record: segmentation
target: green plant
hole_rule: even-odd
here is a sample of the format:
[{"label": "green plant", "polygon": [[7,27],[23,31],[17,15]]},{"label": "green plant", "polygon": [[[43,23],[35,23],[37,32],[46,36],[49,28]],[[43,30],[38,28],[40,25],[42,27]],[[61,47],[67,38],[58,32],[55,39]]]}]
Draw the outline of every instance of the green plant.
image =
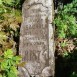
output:
[{"label": "green plant", "polygon": [[[60,1],[59,2],[56,14],[55,15],[54,23],[55,25],[55,32],[56,48],[56,58],[57,56],[56,61],[57,64],[56,64],[58,68],[56,69],[57,71],[58,77],[77,77],[77,73],[76,75],[77,69],[76,70],[77,66],[77,61],[76,63],[77,57],[77,0],[56,0],[58,1],[56,2]],[[71,1],[73,2],[67,3],[68,2]],[[70,75],[70,74],[72,71],[73,73]],[[59,73],[63,72],[62,73],[62,74]],[[65,1],[66,3],[64,3]],[[76,72],[73,72],[74,71]]]},{"label": "green plant", "polygon": [[70,76],[71,77],[77,77],[77,73],[73,72]]},{"label": "green plant", "polygon": [[[59,44],[60,46],[58,50],[58,52],[66,53],[67,51],[69,54],[70,50],[70,48],[72,52],[74,48],[74,44],[73,39],[76,38],[77,38],[77,25],[76,20],[77,20],[76,16],[77,10],[76,11],[77,7],[77,0],[72,0],[74,1],[69,4],[65,5],[61,8],[59,5],[58,10],[58,12],[55,17],[54,22],[56,26],[56,30],[55,34],[56,32],[55,38],[56,36],[56,41],[57,45],[56,48]],[[68,45],[70,39],[72,42],[73,43],[70,42],[72,44],[71,47],[71,48],[67,46],[71,45],[69,43]],[[65,42],[62,41],[64,41],[66,40],[64,39],[69,39]],[[59,42],[60,39],[61,39],[63,40]],[[66,47],[65,45],[66,43]],[[68,48],[68,51],[67,49]]]},{"label": "green plant", "polygon": [[73,37],[71,36],[76,37],[77,37],[76,33],[77,35],[77,29],[76,18],[75,14],[77,13],[77,0],[73,0],[73,2],[69,4],[63,6],[63,8],[60,8],[59,6],[58,13],[57,12],[56,17],[54,21],[54,23],[56,24],[57,30],[56,28],[57,37],[62,38]]},{"label": "green plant", "polygon": [[[0,0],[0,77],[17,77],[18,73],[17,66],[18,65],[20,60],[21,60],[21,57],[16,55],[19,55],[17,54],[18,48],[17,49],[18,45],[19,35],[19,30],[21,23],[22,20],[21,15],[21,11],[18,6],[20,6],[19,3],[12,3],[13,2],[20,1],[18,0],[14,1],[16,0]],[[14,5],[16,4],[16,6]]]},{"label": "green plant", "polygon": [[9,49],[3,52],[5,53],[1,54],[0,55],[0,77],[17,77],[18,73],[17,66],[19,63],[21,59],[21,57],[20,56],[16,56],[12,50],[13,49]]},{"label": "green plant", "polygon": [[16,8],[20,9],[22,5],[21,2],[23,0],[7,0],[9,1],[5,0],[0,0],[1,4],[4,4],[6,6]]},{"label": "green plant", "polygon": [[[16,51],[19,50],[17,49],[18,45],[19,35],[19,30],[21,23],[22,20],[21,15],[21,10],[9,7],[7,7],[2,3],[1,2],[0,9],[2,9],[0,12],[0,52],[2,52],[9,48],[13,48],[15,52]],[[0,0],[1,1],[3,0]]]},{"label": "green plant", "polygon": [[68,15],[66,12],[65,14],[63,10],[63,12],[59,14],[58,15],[55,19],[55,22],[57,29],[56,28],[57,37],[62,38],[72,37],[72,36],[76,37],[77,29],[76,19],[75,16],[71,15]]}]

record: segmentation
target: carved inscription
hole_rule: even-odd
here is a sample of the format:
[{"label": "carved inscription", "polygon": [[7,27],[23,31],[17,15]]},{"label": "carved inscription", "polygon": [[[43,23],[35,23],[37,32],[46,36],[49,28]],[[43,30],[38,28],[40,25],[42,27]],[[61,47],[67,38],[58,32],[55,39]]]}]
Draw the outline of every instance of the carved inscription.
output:
[{"label": "carved inscription", "polygon": [[[43,4],[41,3],[33,5],[28,5],[28,7],[27,9],[25,5],[23,8],[23,22],[21,26],[20,35],[20,40],[19,53],[22,57],[22,61],[25,61],[26,62],[26,66],[25,64],[24,68],[20,68],[20,69],[22,73],[20,76],[21,77],[28,77],[32,76],[39,77],[45,77],[52,76],[48,73],[49,75],[48,76],[44,76],[45,70],[46,70],[50,71],[49,60],[49,18],[48,20],[49,15],[49,11],[48,7],[43,6]],[[25,72],[22,72],[23,71]]]}]

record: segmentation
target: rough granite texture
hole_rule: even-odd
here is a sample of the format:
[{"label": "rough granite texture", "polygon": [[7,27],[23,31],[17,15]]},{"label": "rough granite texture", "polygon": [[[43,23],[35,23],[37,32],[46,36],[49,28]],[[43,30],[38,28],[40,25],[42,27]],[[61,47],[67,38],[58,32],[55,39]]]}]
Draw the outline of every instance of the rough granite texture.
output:
[{"label": "rough granite texture", "polygon": [[20,38],[19,53],[22,57],[22,62],[26,62],[25,66],[23,67],[19,67],[20,74],[19,77],[54,77],[54,71],[55,67],[53,66],[55,66],[54,59],[54,36],[53,34],[54,30],[52,25],[53,15],[53,0],[25,0],[25,1],[22,8],[22,14],[23,20],[20,31]]}]

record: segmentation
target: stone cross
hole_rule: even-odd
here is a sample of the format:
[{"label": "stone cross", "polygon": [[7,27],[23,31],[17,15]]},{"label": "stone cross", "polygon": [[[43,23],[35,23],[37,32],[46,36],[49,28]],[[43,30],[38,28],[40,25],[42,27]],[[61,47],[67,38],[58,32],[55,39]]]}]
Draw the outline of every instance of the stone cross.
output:
[{"label": "stone cross", "polygon": [[52,25],[53,15],[53,0],[25,0],[25,1],[22,8],[22,14],[23,20],[20,30],[20,38],[19,53],[22,57],[22,62],[26,62],[25,66],[23,67],[19,67],[20,74],[19,77],[54,77],[54,70],[55,66],[54,59],[54,33],[53,35],[54,30]]}]

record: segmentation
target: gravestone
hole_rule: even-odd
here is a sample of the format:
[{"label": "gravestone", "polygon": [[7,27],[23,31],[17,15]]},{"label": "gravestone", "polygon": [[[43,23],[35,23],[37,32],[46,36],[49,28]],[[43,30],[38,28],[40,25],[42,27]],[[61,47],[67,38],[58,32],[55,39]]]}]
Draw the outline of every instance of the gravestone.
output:
[{"label": "gravestone", "polygon": [[19,53],[22,57],[22,62],[26,62],[25,66],[23,67],[19,67],[20,74],[19,77],[54,77],[54,65],[55,67],[54,58],[54,41],[53,28],[52,24],[53,16],[53,1],[51,0],[25,0],[25,1],[22,8],[22,14],[23,20],[20,31],[20,38]]}]

